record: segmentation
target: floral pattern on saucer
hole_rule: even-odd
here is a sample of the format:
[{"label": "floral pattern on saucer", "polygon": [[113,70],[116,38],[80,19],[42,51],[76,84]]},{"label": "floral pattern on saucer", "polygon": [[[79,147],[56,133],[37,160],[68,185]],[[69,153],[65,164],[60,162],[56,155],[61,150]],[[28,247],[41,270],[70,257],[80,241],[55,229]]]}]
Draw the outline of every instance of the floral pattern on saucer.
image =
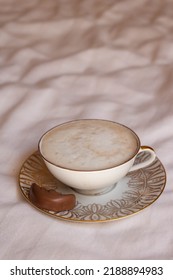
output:
[{"label": "floral pattern on saucer", "polygon": [[[28,195],[31,184],[34,182],[47,189],[54,189],[62,192],[63,193],[73,193],[76,195],[77,201],[75,208],[69,211],[59,212],[58,213],[42,209],[38,209],[45,213],[58,218],[71,221],[90,222],[101,222],[110,221],[126,217],[136,213],[144,209],[153,203],[160,196],[164,189],[166,182],[166,177],[165,170],[158,158],[149,166],[127,174],[126,179],[119,182],[117,186],[106,195],[91,197],[75,193],[72,189],[64,185],[51,175],[44,163],[38,151],[27,158],[20,171],[19,178],[19,183],[22,193],[29,203],[32,204]],[[148,153],[141,153],[136,160],[138,162],[146,159]]]}]

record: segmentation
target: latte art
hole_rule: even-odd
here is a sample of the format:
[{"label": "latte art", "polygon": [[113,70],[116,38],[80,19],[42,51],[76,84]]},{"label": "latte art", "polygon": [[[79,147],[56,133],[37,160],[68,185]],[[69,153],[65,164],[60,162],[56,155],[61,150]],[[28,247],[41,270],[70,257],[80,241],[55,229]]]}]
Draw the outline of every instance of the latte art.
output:
[{"label": "latte art", "polygon": [[42,151],[42,155],[50,162],[61,167],[76,170],[87,171],[111,168],[124,163],[133,157],[138,151],[140,145],[139,140],[135,133],[126,127],[117,123],[101,120],[81,120],[70,122],[57,126],[44,135],[40,143]]}]

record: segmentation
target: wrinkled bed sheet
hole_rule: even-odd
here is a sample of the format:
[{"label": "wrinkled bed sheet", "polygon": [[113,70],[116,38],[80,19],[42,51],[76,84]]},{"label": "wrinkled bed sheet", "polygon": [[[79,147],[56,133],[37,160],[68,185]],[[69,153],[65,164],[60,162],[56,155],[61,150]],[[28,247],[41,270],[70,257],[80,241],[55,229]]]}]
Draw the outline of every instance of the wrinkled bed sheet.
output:
[{"label": "wrinkled bed sheet", "polygon": [[[159,0],[155,1],[143,0],[118,1],[114,0],[56,0],[32,0],[28,1],[16,0],[0,0],[0,155],[0,259],[173,259],[173,156],[172,152],[173,132],[173,1]],[[135,130],[141,139],[142,145],[148,145],[153,147],[167,172],[167,182],[165,190],[156,202],[141,212],[128,218],[108,223],[73,223],[55,219],[44,214],[29,205],[23,198],[19,190],[18,176],[20,168],[28,156],[37,149],[38,140],[43,133],[54,125],[77,118],[103,118],[123,123]]]}]

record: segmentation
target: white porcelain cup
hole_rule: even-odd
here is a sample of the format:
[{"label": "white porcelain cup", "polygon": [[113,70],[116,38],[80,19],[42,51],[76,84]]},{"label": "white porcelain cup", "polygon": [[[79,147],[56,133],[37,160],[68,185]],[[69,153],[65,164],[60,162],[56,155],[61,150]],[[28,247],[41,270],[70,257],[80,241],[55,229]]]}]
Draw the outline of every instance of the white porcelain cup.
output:
[{"label": "white porcelain cup", "polygon": [[[38,148],[43,159],[50,172],[59,180],[65,184],[71,187],[80,193],[88,195],[96,195],[105,193],[112,189],[120,179],[122,179],[128,172],[143,168],[151,164],[155,159],[156,155],[153,149],[147,146],[141,146],[139,137],[129,128],[121,124],[109,120],[93,119],[82,119],[64,123],[52,128],[43,135],[39,141]],[[135,158],[142,152],[146,152],[150,154],[149,158],[143,162],[138,163],[134,165]]]}]

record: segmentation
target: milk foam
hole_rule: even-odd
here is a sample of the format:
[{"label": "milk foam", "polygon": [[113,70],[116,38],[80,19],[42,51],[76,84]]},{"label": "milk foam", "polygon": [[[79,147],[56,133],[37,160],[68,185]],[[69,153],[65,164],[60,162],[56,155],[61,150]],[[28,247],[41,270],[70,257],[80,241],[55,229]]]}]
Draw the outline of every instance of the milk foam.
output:
[{"label": "milk foam", "polygon": [[67,168],[79,170],[96,170],[114,167],[125,162],[134,156],[138,149],[138,140],[134,133],[129,129],[121,125],[112,122],[100,120],[81,120],[64,124],[57,127],[45,134],[41,142],[41,152],[46,159],[56,165]]}]

